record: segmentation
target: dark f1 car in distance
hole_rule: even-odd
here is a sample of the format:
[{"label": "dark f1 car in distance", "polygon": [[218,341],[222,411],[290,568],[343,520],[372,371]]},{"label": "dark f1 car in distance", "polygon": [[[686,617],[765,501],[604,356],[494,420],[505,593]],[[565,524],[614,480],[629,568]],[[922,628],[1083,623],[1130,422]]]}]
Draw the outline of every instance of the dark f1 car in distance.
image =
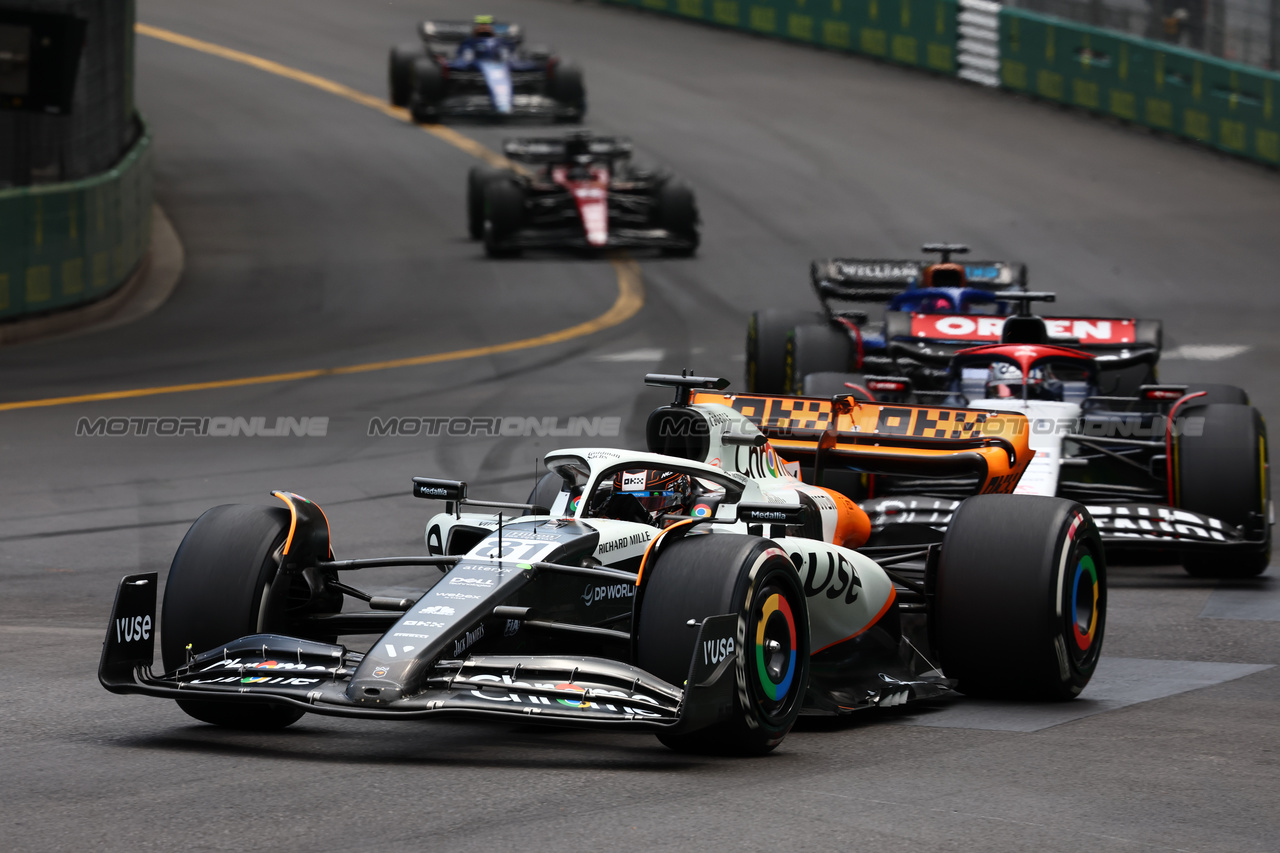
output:
[{"label": "dark f1 car in distance", "polygon": [[[747,344],[747,387],[765,392],[825,396],[844,392],[843,382],[830,374],[906,375],[920,390],[945,388],[948,361],[955,351],[981,343],[999,343],[1005,318],[1017,311],[1027,287],[1027,266],[1003,261],[952,262],[952,256],[968,253],[966,245],[926,244],[922,250],[942,256],[940,261],[868,259],[823,259],[811,264],[811,282],[822,308],[822,312],[768,311],[754,313],[749,322]],[[1052,339],[1085,348],[1099,357],[1102,384],[1107,393],[1133,393],[1139,385],[1154,383],[1162,340],[1160,321],[1129,318],[1046,317]],[[845,307],[849,303],[888,303],[883,322],[871,322],[867,311]]]},{"label": "dark f1 car in distance", "polygon": [[[157,575],[127,576],[119,587],[98,674],[107,690],[175,699],[186,713],[213,724],[252,728],[284,727],[308,712],[357,718],[410,720],[453,716],[652,732],[676,750],[760,753],[777,746],[800,713],[840,714],[959,692],[979,695],[1069,699],[1085,688],[1100,655],[1106,616],[1106,571],[1099,537],[1085,509],[1067,500],[986,493],[961,505],[941,545],[869,548],[867,515],[837,492],[800,482],[751,419],[763,414],[767,432],[795,453],[856,460],[888,470],[981,470],[997,492],[1031,459],[1026,439],[990,437],[990,428],[1024,416],[998,413],[968,418],[956,437],[912,438],[895,429],[901,419],[938,418],[939,410],[724,395],[725,380],[653,375],[650,384],[676,387],[676,401],[655,411],[648,422],[649,452],[590,448],[553,451],[527,506],[471,500],[462,482],[415,477],[414,495],[447,502],[426,526],[428,556],[338,560],[321,508],[292,493],[275,492],[285,507],[221,506],[204,513],[186,534],[170,568],[159,624],[164,673],[153,675]],[[438,568],[446,574],[418,595],[378,597],[348,584],[364,569],[389,565]],[[382,634],[362,652],[337,643],[339,636]],[[350,599],[368,606],[345,611]]]},{"label": "dark f1 car in distance", "polygon": [[447,115],[476,116],[500,118],[516,116],[540,117],[561,121],[581,121],[587,109],[582,71],[576,64],[555,54],[550,48],[524,46],[522,29],[516,24],[495,23],[491,16],[477,16],[475,23],[427,21],[419,25],[421,43],[395,46],[389,56],[389,84],[391,104],[408,108],[415,122],[432,123]]},{"label": "dark f1 car in distance", "polygon": [[[1007,318],[1002,342],[963,349],[951,357],[945,390],[919,391],[907,376],[847,376],[883,405],[928,401],[986,411],[1011,411],[1025,414],[1035,457],[1018,481],[1015,493],[1058,496],[1085,503],[1097,524],[1112,561],[1137,554],[1164,555],[1180,561],[1189,574],[1204,577],[1252,577],[1264,571],[1270,562],[1272,514],[1265,422],[1242,388],[1226,385],[1141,385],[1131,397],[1100,392],[1103,359],[1080,347],[1061,346],[1049,333],[1047,320],[1026,313]],[[874,539],[935,541],[963,497],[981,486],[974,477],[930,481],[917,477],[865,477],[851,490],[873,519]],[[840,471],[840,483],[850,483],[848,471]]]},{"label": "dark f1 car in distance", "polygon": [[640,168],[632,162],[632,144],[625,138],[593,135],[585,130],[560,137],[509,139],[504,142],[503,153],[515,166],[506,170],[477,165],[468,172],[467,201],[467,228],[472,239],[483,239],[487,255],[501,258],[536,248],[590,249],[619,248],[653,248],[678,257],[692,255],[699,245],[699,216],[692,188],[669,173]]}]

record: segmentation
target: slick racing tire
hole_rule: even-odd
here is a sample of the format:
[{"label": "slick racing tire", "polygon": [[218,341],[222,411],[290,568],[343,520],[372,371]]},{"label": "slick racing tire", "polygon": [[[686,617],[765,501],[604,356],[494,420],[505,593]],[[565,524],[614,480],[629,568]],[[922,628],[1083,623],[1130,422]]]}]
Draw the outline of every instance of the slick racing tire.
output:
[{"label": "slick racing tire", "polygon": [[936,579],[931,635],[944,675],[957,680],[959,691],[972,695],[1041,700],[1068,700],[1078,695],[1092,677],[1101,652],[1106,619],[1107,590],[1105,558],[1101,538],[1089,514],[1080,504],[1054,497],[995,494],[970,497],[957,508],[942,544]]},{"label": "slick racing tire", "polygon": [[1269,485],[1265,423],[1256,408],[1238,404],[1216,403],[1204,406],[1190,406],[1177,414],[1182,425],[1191,417],[1204,417],[1203,430],[1188,430],[1175,438],[1174,457],[1175,473],[1174,492],[1175,504],[1180,508],[1203,514],[1262,535],[1265,543],[1251,550],[1185,550],[1182,555],[1183,568],[1192,576],[1211,578],[1248,578],[1261,574],[1270,564]]},{"label": "slick racing tire", "polygon": [[468,233],[471,239],[478,240],[483,237],[484,229],[484,196],[485,188],[490,181],[500,174],[500,170],[486,166],[474,166],[468,171],[467,184],[467,223]]},{"label": "slick racing tire", "polygon": [[[286,625],[286,613],[311,597],[305,580],[301,575],[277,576],[278,554],[290,527],[290,513],[284,508],[249,505],[223,505],[208,510],[195,521],[177,550],[169,571],[161,611],[161,653],[166,672],[186,664],[188,646],[195,655],[236,639],[258,633],[282,632]],[[292,724],[305,712],[288,706],[266,703],[178,700],[178,704],[188,715],[207,723],[241,729],[274,729]],[[322,609],[335,613],[341,606],[340,598]]]},{"label": "slick racing tire", "polygon": [[699,243],[698,223],[699,219],[694,193],[688,185],[679,180],[668,180],[659,185],[656,194],[655,214],[656,224],[678,238],[688,241],[690,245],[685,247],[664,249],[664,254],[671,256],[688,257],[695,254]]},{"label": "slick racing tire", "polygon": [[509,257],[519,254],[519,250],[505,245],[505,241],[514,236],[524,222],[524,194],[520,186],[513,180],[495,178],[486,184],[484,190],[484,215],[483,236],[486,254],[492,258]]},{"label": "slick racing tire", "polygon": [[811,373],[848,372],[853,369],[854,349],[848,335],[844,330],[823,324],[807,324],[795,327],[787,341],[784,359],[787,377],[784,394],[799,394],[804,385],[804,378]]},{"label": "slick racing tire", "polygon": [[791,729],[801,710],[808,682],[810,646],[807,605],[799,577],[785,553],[772,542],[758,537],[733,534],[696,534],[670,544],[645,568],[644,585],[637,603],[636,655],[639,667],[674,685],[685,687],[699,632],[688,623],[719,614],[738,614],[732,675],[735,680],[735,697],[731,718],[707,728],[681,735],[658,735],[664,745],[681,752],[745,755],[759,755],[774,749]]},{"label": "slick racing tire", "polygon": [[799,325],[813,323],[822,318],[817,312],[800,312],[769,309],[752,313],[748,325],[746,347],[746,383],[748,392],[767,394],[783,394],[787,385],[787,375],[785,367],[788,340],[794,328]]},{"label": "slick racing tire", "polygon": [[836,396],[849,395],[862,402],[875,402],[868,392],[847,387],[849,383],[865,389],[865,377],[859,373],[819,372],[806,375],[800,392],[803,396],[829,398]]},{"label": "slick racing tire", "polygon": [[413,87],[412,80],[412,65],[415,60],[424,56],[423,46],[419,44],[402,44],[392,48],[389,58],[389,99],[392,106],[403,107],[408,106]]},{"label": "slick racing tire", "polygon": [[408,105],[413,121],[420,124],[437,122],[440,117],[440,102],[444,99],[445,82],[443,72],[439,64],[431,57],[421,56],[412,62],[410,67],[411,91]]},{"label": "slick racing tire", "polygon": [[1187,405],[1202,406],[1212,404],[1228,404],[1249,405],[1251,401],[1246,391],[1238,386],[1216,383],[1200,383],[1187,385],[1187,394],[1196,394],[1204,391],[1204,396],[1195,398],[1189,401]]},{"label": "slick racing tire", "polygon": [[547,81],[548,96],[572,111],[570,115],[560,117],[565,121],[581,121],[587,111],[582,69],[572,60],[562,59],[549,69]]}]

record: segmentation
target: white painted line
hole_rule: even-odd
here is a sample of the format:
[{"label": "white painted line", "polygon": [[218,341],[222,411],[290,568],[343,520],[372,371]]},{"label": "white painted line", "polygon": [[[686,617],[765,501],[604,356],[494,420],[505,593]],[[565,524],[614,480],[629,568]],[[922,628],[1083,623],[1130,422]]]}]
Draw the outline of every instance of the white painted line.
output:
[{"label": "white painted line", "polygon": [[592,360],[606,362],[635,362],[660,361],[665,353],[663,349],[637,349],[634,350],[598,356]]},{"label": "white painted line", "polygon": [[1203,344],[1201,345],[1187,345],[1166,349],[1162,354],[1162,359],[1176,359],[1206,361],[1217,361],[1235,357],[1251,350],[1251,345],[1221,345]]},{"label": "white painted line", "polygon": [[999,26],[997,15],[983,14],[978,12],[962,11],[957,17],[958,23],[971,25],[998,32]]},{"label": "white painted line", "polygon": [[985,73],[974,69],[962,68],[956,76],[983,85],[991,87],[999,87],[999,79],[994,75]]},{"label": "white painted line", "polygon": [[963,38],[959,40],[957,47],[961,57],[965,54],[975,54],[993,59],[999,59],[999,49],[997,45],[990,43],[973,39]]},{"label": "white painted line", "polygon": [[989,72],[993,75],[1000,70],[1000,64],[998,59],[970,54],[961,53],[958,57],[958,61],[960,65],[965,66],[967,71],[971,68]]},{"label": "white painted line", "polygon": [[1152,660],[1104,657],[1100,662],[1096,673],[1080,698],[1068,702],[1031,704],[967,699],[959,700],[938,710],[925,710],[910,718],[897,721],[904,725],[1022,732],[1032,732],[1128,706],[1171,696],[1237,679],[1272,668],[1270,664],[1240,664],[1209,662]]},{"label": "white painted line", "polygon": [[1226,582],[1211,593],[1199,616],[1205,618],[1280,622],[1280,572],[1271,567],[1263,576],[1255,579]]}]

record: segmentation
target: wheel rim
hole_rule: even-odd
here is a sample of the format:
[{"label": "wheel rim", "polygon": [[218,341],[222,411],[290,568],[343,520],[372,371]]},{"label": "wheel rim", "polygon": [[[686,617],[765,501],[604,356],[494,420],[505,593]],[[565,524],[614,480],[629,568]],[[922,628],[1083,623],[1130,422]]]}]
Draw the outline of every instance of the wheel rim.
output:
[{"label": "wheel rim", "polygon": [[[1091,673],[1100,655],[1105,621],[1106,598],[1104,568],[1099,556],[1096,535],[1086,532],[1084,519],[1078,517],[1069,530],[1069,550],[1064,560],[1063,575],[1060,579],[1061,593],[1062,638],[1066,655],[1072,670],[1083,676]],[[1064,667],[1068,661],[1062,660]]]},{"label": "wheel rim", "polygon": [[754,683],[755,704],[760,715],[772,722],[786,718],[796,702],[798,675],[801,662],[797,657],[801,653],[796,618],[796,608],[792,599],[793,592],[774,582],[766,585],[756,600],[758,604],[753,609],[753,623],[751,636],[754,642],[753,655],[754,667],[750,677]]},{"label": "wheel rim", "polygon": [[1100,590],[1097,570],[1091,555],[1086,553],[1079,556],[1076,565],[1071,596],[1071,623],[1074,648],[1078,661],[1089,654],[1094,642],[1099,620],[1099,612]]}]

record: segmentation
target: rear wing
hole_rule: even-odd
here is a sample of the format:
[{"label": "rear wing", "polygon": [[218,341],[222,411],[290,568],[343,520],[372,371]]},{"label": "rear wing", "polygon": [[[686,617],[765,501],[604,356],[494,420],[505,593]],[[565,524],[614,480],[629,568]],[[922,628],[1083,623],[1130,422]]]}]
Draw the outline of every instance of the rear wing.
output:
[{"label": "rear wing", "polygon": [[[820,297],[840,299],[845,301],[884,302],[922,281],[924,269],[933,262],[920,260],[834,258],[814,260],[811,265],[811,280]],[[1026,287],[1026,265],[1000,261],[975,260],[963,262],[968,286],[997,292]]]},{"label": "rear wing", "polygon": [[[507,139],[503,143],[503,153],[509,159],[530,163],[550,163],[563,162],[567,157],[566,140],[562,137],[531,137]],[[629,139],[622,137],[599,136],[590,138],[589,151],[593,157],[602,159],[630,156],[633,146]]]},{"label": "rear wing", "polygon": [[[942,343],[949,342],[970,345],[1001,342],[1007,317],[984,315],[931,314],[909,312],[888,312],[886,316],[885,336],[889,340]],[[1163,340],[1160,321],[1118,317],[1043,317],[1048,342],[1089,347],[1152,347],[1159,351]]]},{"label": "rear wing", "polygon": [[830,467],[851,468],[867,473],[928,478],[977,477],[980,493],[1011,493],[1035,454],[1028,445],[1028,419],[1019,413],[931,406],[861,404],[851,397],[819,398],[725,394],[712,391],[695,391],[690,403],[727,405],[755,424],[779,454],[810,464],[818,472]]},{"label": "rear wing", "polygon": [[[465,21],[422,21],[419,26],[419,34],[424,41],[433,42],[459,43],[471,37],[474,27],[474,23]],[[496,22],[493,26],[495,36],[514,43],[520,42],[524,35],[519,24]]]}]

